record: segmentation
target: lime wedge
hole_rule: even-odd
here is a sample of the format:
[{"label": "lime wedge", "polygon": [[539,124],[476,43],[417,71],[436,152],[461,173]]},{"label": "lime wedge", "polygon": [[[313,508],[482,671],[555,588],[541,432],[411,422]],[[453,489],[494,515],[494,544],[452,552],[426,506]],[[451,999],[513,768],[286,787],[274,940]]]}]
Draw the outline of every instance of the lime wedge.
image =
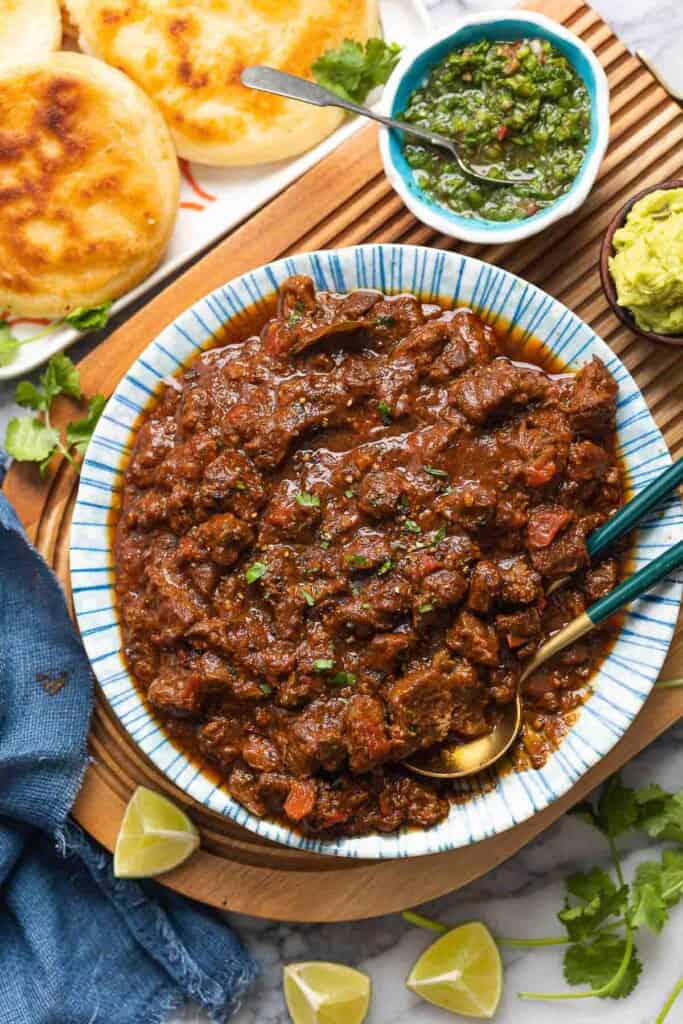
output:
[{"label": "lime wedge", "polygon": [[283,971],[285,999],[293,1024],[362,1024],[367,1014],[370,997],[370,981],[367,976],[349,966],[328,962],[304,962],[287,965]]},{"label": "lime wedge", "polygon": [[452,929],[427,948],[414,965],[406,982],[407,987],[424,1000],[450,1012],[473,1018],[490,1019],[496,1011],[502,993],[502,965],[497,945],[487,928],[482,923],[472,922]]},{"label": "lime wedge", "polygon": [[114,873],[116,877],[141,878],[151,877],[172,869],[185,861],[199,847],[199,836],[197,830],[185,813],[162,795],[143,787],[138,787],[128,803],[117,839],[114,855]]}]

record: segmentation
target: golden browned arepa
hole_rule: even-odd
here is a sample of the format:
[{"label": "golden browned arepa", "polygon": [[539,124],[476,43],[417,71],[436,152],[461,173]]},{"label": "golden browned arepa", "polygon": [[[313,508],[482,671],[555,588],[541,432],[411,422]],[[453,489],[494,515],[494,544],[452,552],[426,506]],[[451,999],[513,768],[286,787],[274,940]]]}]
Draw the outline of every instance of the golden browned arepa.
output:
[{"label": "golden browned arepa", "polygon": [[291,157],[315,145],[339,125],[343,115],[336,109],[318,108],[246,89],[240,82],[240,71],[253,64],[265,64],[310,78],[312,64],[325,49],[337,47],[347,37],[363,42],[378,31],[377,0],[196,0],[190,3],[170,0],[66,0],[79,31],[81,48],[124,70],[157,102],[171,127],[179,154],[191,160],[222,166],[262,163]]},{"label": "golden browned arepa", "polygon": [[60,48],[62,36],[61,14],[58,0],[0,0],[0,65],[41,58]]},{"label": "golden browned arepa", "polygon": [[122,73],[90,57],[73,53],[58,53],[41,62],[0,66],[0,309],[27,316],[61,317],[77,306],[92,306],[119,296],[144,279],[161,260],[173,228],[178,207],[179,175],[172,139],[161,114],[145,94]]}]

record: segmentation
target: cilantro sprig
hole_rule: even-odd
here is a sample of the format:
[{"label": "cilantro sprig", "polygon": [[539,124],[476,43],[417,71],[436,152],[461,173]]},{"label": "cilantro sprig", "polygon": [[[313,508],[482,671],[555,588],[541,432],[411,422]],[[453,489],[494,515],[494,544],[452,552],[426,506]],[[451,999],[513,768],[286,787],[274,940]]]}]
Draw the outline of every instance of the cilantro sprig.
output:
[{"label": "cilantro sprig", "polygon": [[59,453],[78,469],[77,457],[84,454],[106,403],[104,396],[98,393],[88,400],[86,413],[82,418],[69,422],[63,435],[51,421],[52,403],[57,396],[63,395],[80,402],[85,401],[81,388],[79,372],[70,359],[61,352],[51,358],[37,386],[29,381],[20,381],[16,388],[15,399],[20,406],[31,410],[35,415],[12,418],[7,425],[5,447],[8,453],[18,461],[39,463],[40,475],[44,475],[54,455]]},{"label": "cilantro sprig", "polygon": [[6,320],[0,318],[0,368],[13,362],[21,348],[26,345],[48,336],[62,326],[69,325],[82,332],[104,327],[108,323],[112,302],[106,302],[97,306],[88,308],[78,307],[65,317],[51,322],[39,331],[25,338],[19,338],[14,334],[10,325]]},{"label": "cilantro sprig", "polygon": [[[619,775],[614,775],[603,787],[598,798],[578,804],[571,812],[600,831],[608,844],[614,874],[597,867],[567,878],[564,904],[557,916],[564,930],[564,935],[547,938],[495,938],[498,945],[518,948],[564,946],[564,976],[569,986],[588,986],[586,990],[575,992],[519,992],[520,998],[551,1001],[596,998],[623,999],[634,990],[644,968],[636,947],[636,939],[641,928],[660,935],[668,920],[670,911],[683,897],[683,790],[671,794],[655,784],[633,789],[624,785]],[[616,841],[630,832],[641,832],[656,840],[669,840],[681,845],[661,849],[656,856],[639,864],[630,883],[625,878]],[[412,924],[441,933],[448,931],[450,926],[407,911],[403,917]],[[676,983],[656,1018],[656,1024],[664,1024],[672,1007],[683,991],[682,976]]]},{"label": "cilantro sprig", "polygon": [[313,75],[318,84],[347,100],[361,104],[373,89],[381,85],[385,84],[398,61],[402,48],[396,43],[389,44],[380,38],[370,38],[364,45],[354,40],[345,39],[339,48],[326,50],[312,65]]}]

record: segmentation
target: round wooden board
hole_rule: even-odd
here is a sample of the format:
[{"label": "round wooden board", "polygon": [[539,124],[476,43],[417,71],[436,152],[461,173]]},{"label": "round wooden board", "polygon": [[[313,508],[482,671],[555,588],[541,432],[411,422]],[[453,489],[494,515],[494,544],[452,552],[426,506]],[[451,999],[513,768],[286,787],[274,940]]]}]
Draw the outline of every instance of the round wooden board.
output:
[{"label": "round wooden board", "polygon": [[[92,760],[73,813],[82,826],[109,850],[113,849],[125,805],[135,787],[142,784],[166,793],[186,808],[201,831],[202,848],[185,866],[159,879],[174,890],[217,907],[271,919],[326,922],[366,918],[417,905],[465,885],[507,859],[683,715],[683,692],[661,691],[652,696],[626,735],[602,762],[556,803],[513,830],[458,851],[407,860],[372,862],[316,856],[267,842],[194,803],[157,771],[121,728],[101,693],[97,691],[89,744]],[[683,447],[680,390],[683,384],[683,354],[634,337],[611,313],[597,282],[596,264],[600,238],[614,210],[634,188],[633,155],[638,154],[639,187],[680,172],[683,113],[639,63],[627,53],[595,11],[578,0],[530,0],[524,5],[542,11],[568,25],[596,51],[611,81],[613,136],[598,184],[580,212],[535,239],[516,247],[457,247],[522,274],[566,303],[597,329],[632,371],[675,454]],[[236,275],[286,253],[370,241],[400,241],[452,248],[453,242],[418,224],[402,206],[381,173],[373,128],[355,135],[165,289],[79,364],[85,393],[110,392],[131,363],[168,322],[198,298]],[[42,482],[33,467],[13,466],[4,487],[31,538],[68,590],[68,533],[77,480],[71,468],[62,464],[51,478]],[[664,677],[683,676],[683,632],[679,629],[663,673]],[[54,422],[63,422],[73,411],[58,402]]]}]

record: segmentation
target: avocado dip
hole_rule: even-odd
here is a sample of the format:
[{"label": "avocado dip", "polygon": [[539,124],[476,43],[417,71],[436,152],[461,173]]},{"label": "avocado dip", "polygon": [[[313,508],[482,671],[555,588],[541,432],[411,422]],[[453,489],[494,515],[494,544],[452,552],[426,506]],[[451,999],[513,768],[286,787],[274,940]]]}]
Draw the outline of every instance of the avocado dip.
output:
[{"label": "avocado dip", "polygon": [[613,236],[614,255],[609,259],[609,268],[617,290],[617,300],[620,305],[629,309],[640,329],[662,334],[683,334],[683,188],[652,191],[635,203],[628,215],[625,223]]},{"label": "avocado dip", "polygon": [[496,186],[465,179],[454,160],[444,150],[406,140],[403,151],[416,185],[434,201],[465,217],[499,221],[526,219],[567,192],[581,167],[591,134],[590,101],[585,84],[566,57],[547,40],[534,38],[511,41],[483,40],[453,51],[432,69],[423,85],[409,96],[403,119],[454,139],[461,147],[462,156],[475,168],[492,177],[515,177],[515,173],[532,176],[531,181],[512,186]]}]

